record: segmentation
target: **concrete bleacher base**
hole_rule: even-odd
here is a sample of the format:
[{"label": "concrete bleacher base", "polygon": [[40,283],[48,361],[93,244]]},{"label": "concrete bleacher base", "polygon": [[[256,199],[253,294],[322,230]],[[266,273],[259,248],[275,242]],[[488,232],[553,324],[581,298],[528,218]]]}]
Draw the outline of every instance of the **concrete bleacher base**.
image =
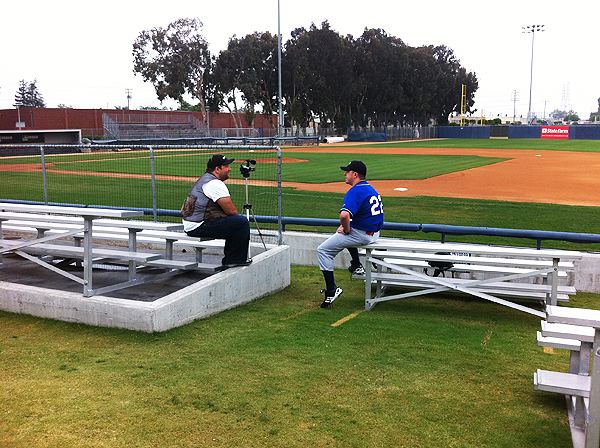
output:
[{"label": "concrete bleacher base", "polygon": [[85,297],[81,294],[0,281],[0,310],[92,325],[121,328],[146,332],[160,332],[186,324],[198,319],[204,318],[271,294],[283,289],[290,284],[290,248],[286,246],[279,246],[252,257],[254,261],[250,266],[231,269],[216,274],[151,302],[122,299],[103,296]]},{"label": "concrete bleacher base", "polygon": [[[82,294],[21,285],[0,280],[0,310],[102,326],[124,328],[149,332],[162,331],[182,325],[252,301],[285,288],[290,282],[290,265],[318,266],[316,249],[330,234],[295,232],[283,232],[283,245],[257,255],[253,253],[254,263],[249,266],[219,273],[151,302],[96,296],[84,298]],[[600,293],[600,254],[585,253],[583,259],[575,261],[577,275],[568,281],[579,291]],[[351,264],[348,251],[344,251],[335,258],[335,267],[345,269]],[[256,235],[252,235],[252,240],[257,241]]]}]

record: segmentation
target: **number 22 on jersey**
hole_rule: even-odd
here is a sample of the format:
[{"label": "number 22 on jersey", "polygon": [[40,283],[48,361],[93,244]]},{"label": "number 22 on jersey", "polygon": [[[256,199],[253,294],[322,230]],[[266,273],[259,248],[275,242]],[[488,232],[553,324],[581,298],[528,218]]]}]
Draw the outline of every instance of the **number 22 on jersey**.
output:
[{"label": "number 22 on jersey", "polygon": [[372,216],[375,216],[380,214],[383,213],[383,206],[381,200],[381,196],[379,195],[377,196],[371,196],[369,202],[371,205],[371,212]]}]

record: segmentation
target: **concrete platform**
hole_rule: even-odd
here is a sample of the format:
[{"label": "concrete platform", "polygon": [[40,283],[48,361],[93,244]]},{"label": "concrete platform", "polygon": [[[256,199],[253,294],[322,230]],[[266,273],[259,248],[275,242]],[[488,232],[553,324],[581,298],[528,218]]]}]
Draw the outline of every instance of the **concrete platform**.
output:
[{"label": "concrete platform", "polygon": [[[280,290],[290,285],[290,248],[286,246],[277,246],[254,256],[251,266],[234,268],[209,276],[194,271],[112,292],[103,296],[83,297],[82,285],[15,255],[3,255],[3,262],[0,266],[0,310],[99,326],[122,328],[147,332],[160,332],[191,322],[252,301]],[[127,270],[94,269],[94,287],[126,280]],[[140,272],[140,276],[153,276],[162,270],[149,270]],[[179,258],[187,255],[178,253]]]}]

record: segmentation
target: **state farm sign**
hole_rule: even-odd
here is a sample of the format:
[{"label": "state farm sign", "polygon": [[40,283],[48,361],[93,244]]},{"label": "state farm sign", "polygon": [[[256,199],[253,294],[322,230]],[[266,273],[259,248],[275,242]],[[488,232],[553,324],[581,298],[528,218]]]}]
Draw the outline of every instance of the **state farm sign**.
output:
[{"label": "state farm sign", "polygon": [[542,126],[541,139],[569,139],[569,126]]}]

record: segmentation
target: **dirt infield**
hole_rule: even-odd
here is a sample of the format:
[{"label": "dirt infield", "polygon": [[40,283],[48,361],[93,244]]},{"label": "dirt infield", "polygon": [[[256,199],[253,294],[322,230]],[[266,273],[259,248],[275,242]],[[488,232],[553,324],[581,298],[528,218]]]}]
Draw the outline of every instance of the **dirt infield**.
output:
[{"label": "dirt infield", "polygon": [[[512,159],[506,161],[422,180],[398,180],[388,181],[368,180],[383,196],[407,197],[414,196],[430,196],[481,199],[522,202],[533,202],[593,206],[600,206],[600,153],[566,152],[560,151],[435,148],[388,148],[375,145],[371,147],[352,147],[333,145],[323,145],[316,148],[302,148],[303,152],[371,154],[428,154],[451,155],[474,155],[486,157],[504,157]],[[340,182],[321,184],[297,184],[285,183],[285,187],[293,187],[301,190],[345,193],[348,188],[340,173]],[[296,152],[299,150],[286,148],[282,152]]]}]

